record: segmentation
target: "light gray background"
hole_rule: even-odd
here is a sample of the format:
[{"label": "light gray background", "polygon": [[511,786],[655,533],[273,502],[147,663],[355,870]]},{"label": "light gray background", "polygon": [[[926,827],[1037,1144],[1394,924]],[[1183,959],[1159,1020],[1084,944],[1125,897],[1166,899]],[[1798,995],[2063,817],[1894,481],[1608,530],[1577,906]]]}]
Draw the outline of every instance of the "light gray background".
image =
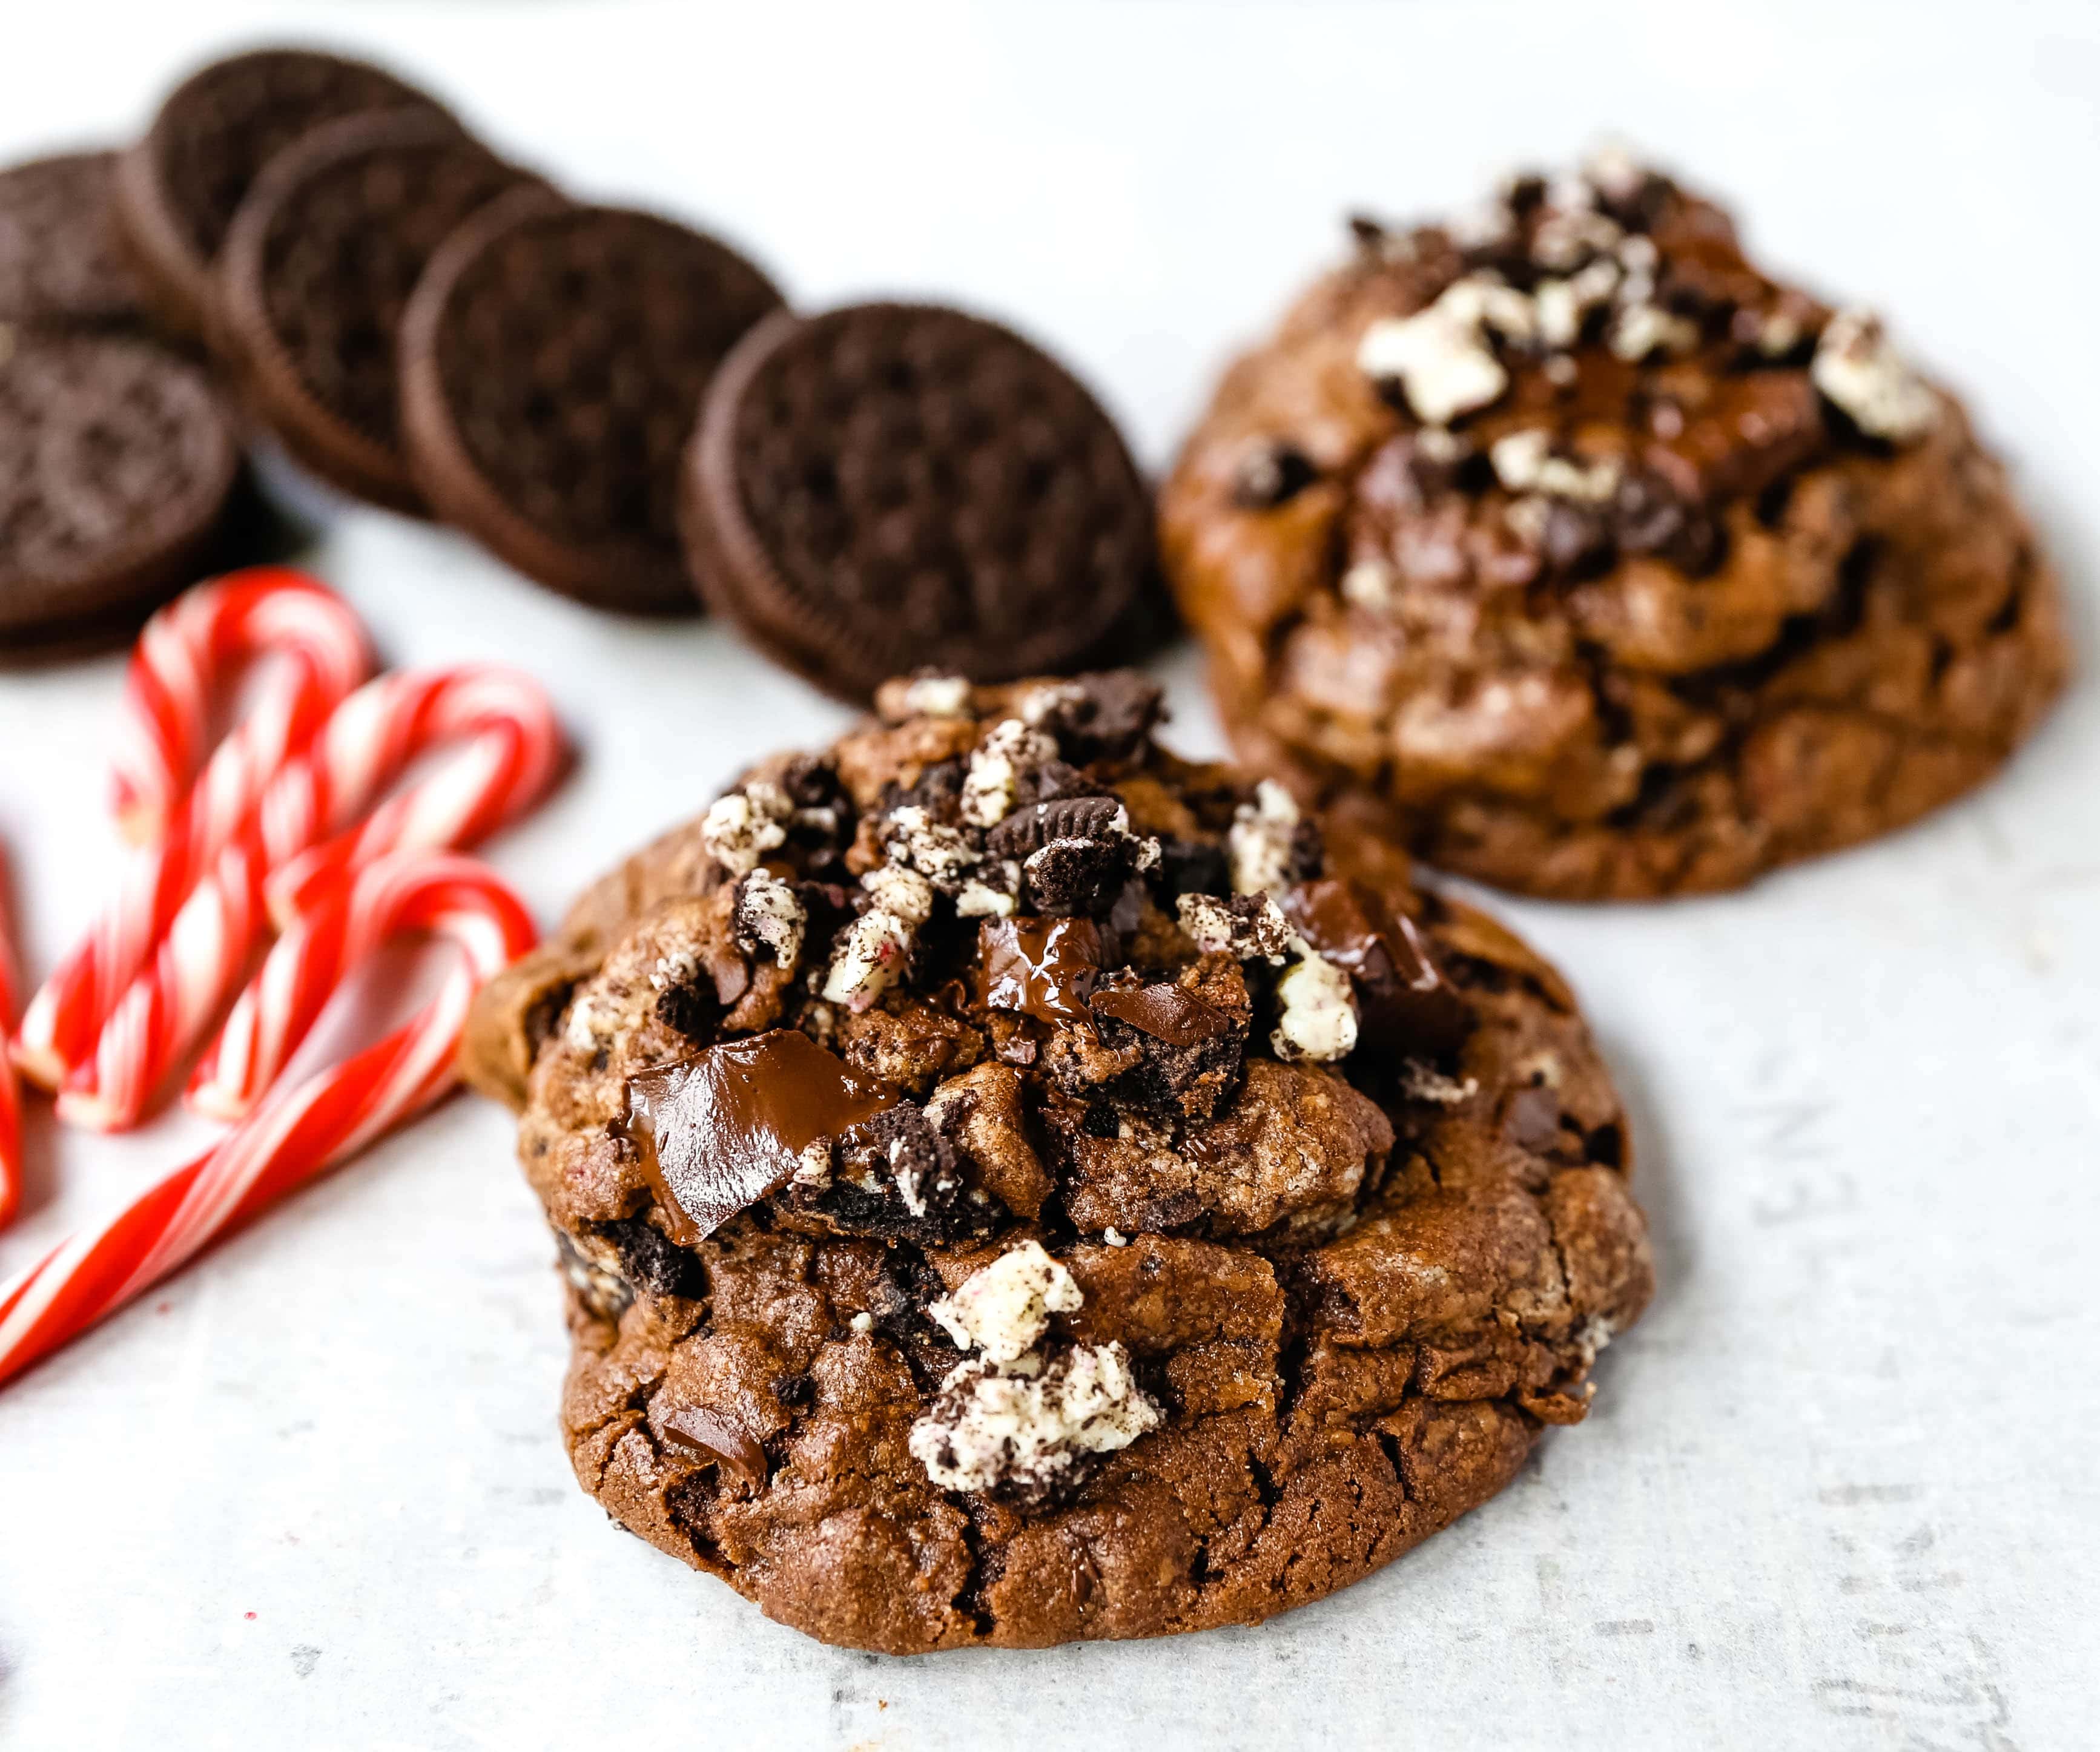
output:
[{"label": "light gray background", "polygon": [[[818,1648],[608,1525],[572,1486],[552,1424],[564,1351],[546,1243],[495,1110],[456,1102],[0,1395],[0,1738],[11,1746],[707,1747],[1229,1746],[2045,1748],[2093,1745],[2099,1554],[2092,1283],[2100,1198],[2098,708],[2085,688],[1988,792],[1893,840],[1716,900],[1606,911],[1500,904],[1577,981],[1633,1104],[1662,1287],[1645,1323],[1611,1351],[1590,1421],[1552,1435],[1504,1496],[1380,1577],[1268,1627],[1158,1644],[895,1662]],[[318,36],[380,51],[450,95],[492,139],[581,191],[658,203],[741,239],[807,304],[898,289],[965,299],[1047,337],[1090,376],[1161,464],[1221,362],[1337,244],[1347,206],[1411,213],[1463,200],[1514,159],[1567,156],[1615,130],[1739,203],[1756,246],[1824,289],[1883,302],[1908,345],[1969,395],[2023,482],[2093,636],[2100,429],[2100,15],[2088,4],[1437,4],[1354,7],[417,4],[12,4],[0,47],[0,154],[126,133],[186,63],[242,38]],[[623,625],[537,593],[454,535],[361,509],[334,520],[313,557],[402,662],[501,654],[545,676],[586,752],[580,779],[493,854],[544,911],[765,747],[826,736],[843,717],[715,628]],[[108,886],[110,833],[99,808],[118,663],[0,680],[0,833],[20,855],[30,962],[46,968]],[[117,1145],[39,1129],[28,1215],[0,1244],[5,1270],[170,1160],[197,1129],[182,1120]],[[1185,746],[1215,746],[1191,662],[1170,663]]]}]

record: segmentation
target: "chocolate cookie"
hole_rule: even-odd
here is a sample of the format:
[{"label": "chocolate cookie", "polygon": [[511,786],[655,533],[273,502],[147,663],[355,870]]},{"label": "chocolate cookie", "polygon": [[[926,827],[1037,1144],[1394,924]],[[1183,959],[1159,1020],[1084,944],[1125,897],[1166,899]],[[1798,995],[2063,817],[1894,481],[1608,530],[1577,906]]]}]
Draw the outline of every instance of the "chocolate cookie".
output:
[{"label": "chocolate cookie", "polygon": [[648,213],[569,205],[546,191],[518,190],[470,220],[435,255],[402,323],[402,425],[415,481],[433,508],[540,583],[601,606],[655,614],[696,610],[674,524],[679,457],[710,376],[737,339],[782,300],[761,271],[717,241]]},{"label": "chocolate cookie", "polygon": [[2036,726],[2069,667],[2054,577],[2005,479],[1952,397],[1913,373],[1871,315],[1832,311],[1749,262],[1723,211],[1615,153],[1575,177],[1518,178],[1466,223],[1398,231],[1359,221],[1356,258],[1313,288],[1266,344],[1229,372],[1162,495],[1162,546],[1180,605],[1209,647],[1215,690],[1242,755],[1313,800],[1400,839],[1428,861],[1512,888],[1573,898],[1638,898],[1736,886],[1767,869],[1890,831],[1983,781]]},{"label": "chocolate cookie", "polygon": [[1055,362],[1007,329],[949,309],[871,304],[801,319],[783,312],[750,335],[726,363],[708,396],[686,467],[680,513],[695,575],[712,607],[741,624],[771,654],[832,693],[864,701],[885,676],[929,662],[983,682],[1074,667],[1140,597],[1153,561],[1149,498],[1115,426],[1085,390]]},{"label": "chocolate cookie", "polygon": [[474,212],[523,181],[526,174],[498,160],[440,112],[414,109],[362,113],[322,125],[278,155],[255,181],[227,233],[218,262],[215,335],[251,407],[308,467],[346,491],[404,511],[422,510],[399,441],[396,349],[402,314],[421,271],[442,242]]},{"label": "chocolate cookie", "polygon": [[0,171],[0,324],[112,326],[135,324],[143,314],[139,286],[117,237],[112,211],[116,155],[96,152],[45,157]]},{"label": "chocolate cookie", "polygon": [[212,300],[211,266],[253,181],[276,153],[319,123],[360,112],[410,107],[436,111],[435,101],[377,67],[307,51],[266,49],[214,63],[196,72],[168,97],[144,137],[122,156],[117,175],[117,217],[161,324],[179,337],[200,339],[205,334]]},{"label": "chocolate cookie", "polygon": [[1403,869],[1330,852],[1280,788],[1174,759],[1150,740],[1158,690],[1128,672],[990,689],[935,675],[882,688],[879,717],[823,755],[777,759],[589,892],[551,942],[492,985],[478,1006],[464,1067],[479,1086],[523,1107],[519,1159],[558,1231],[576,1346],[562,1420],[579,1481],[623,1525],[818,1638],[890,1653],[1147,1635],[1261,1620],[1361,1578],[1507,1484],[1546,1426],[1582,1419],[1597,1350],[1643,1310],[1652,1278],[1620,1103],[1567,988],[1553,971],[1478,912],[1407,886]]},{"label": "chocolate cookie", "polygon": [[210,384],[196,367],[144,341],[108,336],[60,335],[0,328],[0,648],[41,646],[140,615],[192,580],[236,483],[240,456],[231,420]]}]

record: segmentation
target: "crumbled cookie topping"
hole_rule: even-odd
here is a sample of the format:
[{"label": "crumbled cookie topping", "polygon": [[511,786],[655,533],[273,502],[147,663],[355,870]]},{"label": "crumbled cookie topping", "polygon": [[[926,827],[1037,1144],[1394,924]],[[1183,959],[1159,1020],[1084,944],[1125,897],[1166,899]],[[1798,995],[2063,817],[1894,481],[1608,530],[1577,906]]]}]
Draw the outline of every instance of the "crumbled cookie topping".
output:
[{"label": "crumbled cookie topping", "polygon": [[[733,921],[738,944],[752,953],[764,949],[783,971],[792,972],[799,961],[807,918],[806,910],[792,886],[759,868],[743,878],[738,886]],[[688,969],[683,977],[690,979],[693,970]]]},{"label": "crumbled cookie topping", "polygon": [[702,823],[701,834],[708,850],[731,874],[743,875],[755,869],[767,853],[781,847],[788,838],[786,825],[795,812],[792,800],[777,786],[765,781],[755,781],[742,790],[730,792],[711,805]]},{"label": "crumbled cookie topping", "polygon": [[1838,312],[1824,328],[1811,365],[1811,376],[1816,387],[1868,434],[1899,444],[1914,442],[1929,431],[1938,416],[1938,402],[1930,387],[1913,372],[1890,341],[1879,318],[1869,311],[1855,309]]},{"label": "crumbled cookie topping", "polygon": [[1484,275],[1458,280],[1445,290],[1432,306],[1412,316],[1374,322],[1365,332],[1357,354],[1359,368],[1373,379],[1397,381],[1416,416],[1438,426],[1492,403],[1503,393],[1510,379],[1490,346],[1491,335],[1528,341],[1535,331],[1536,316],[1531,300],[1498,280]]},{"label": "crumbled cookie topping", "polygon": [[911,1426],[908,1446],[933,1482],[942,1489],[1004,1495],[1025,1506],[1051,1499],[1083,1457],[1119,1450],[1163,1422],[1163,1413],[1138,1384],[1128,1354],[1118,1342],[1102,1345],[1079,1345],[1047,1362],[1031,1356],[1010,1369],[980,1358],[960,1363],[944,1379],[929,1411]]},{"label": "crumbled cookie topping", "polygon": [[1083,1296],[1068,1270],[1049,1256],[1039,1242],[1030,1239],[971,1275],[951,1295],[929,1304],[928,1314],[963,1349],[977,1349],[994,1362],[1010,1363],[1035,1347],[1047,1329],[1052,1313],[1073,1313],[1082,1305]]}]

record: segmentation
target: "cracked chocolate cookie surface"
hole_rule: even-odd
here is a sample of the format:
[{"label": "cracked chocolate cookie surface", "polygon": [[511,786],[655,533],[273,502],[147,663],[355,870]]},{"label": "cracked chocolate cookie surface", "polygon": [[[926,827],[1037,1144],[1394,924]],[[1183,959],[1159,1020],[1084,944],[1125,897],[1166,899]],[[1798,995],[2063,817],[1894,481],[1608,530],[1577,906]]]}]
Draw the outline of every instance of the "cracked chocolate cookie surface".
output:
[{"label": "cracked chocolate cookie surface", "polygon": [[1518,178],[1465,222],[1401,231],[1360,219],[1355,258],[1311,288],[1271,339],[1229,371],[1162,495],[1166,564],[1185,613],[1207,644],[1219,704],[1242,756],[1343,820],[1396,837],[1429,861],[1515,889],[1572,898],[1639,898],[1738,886],[1764,869],[1888,832],[1980,782],[2010,755],[2059,692],[2069,666],[2054,576],[2003,477],[1953,398],[1915,373],[1871,315],[1830,310],[1746,261],[1726,213],[1615,152],[1572,176]]},{"label": "cracked chocolate cookie surface", "polygon": [[575,1347],[561,1420],[578,1479],[620,1524],[823,1640],[893,1653],[1151,1635],[1264,1619],[1360,1579],[1506,1485],[1546,1425],[1582,1419],[1596,1352],[1646,1305],[1652,1276],[1621,1107],[1571,996],[1555,971],[1480,913],[1412,887],[1396,854],[1329,846],[1279,786],[1173,758],[1152,740],[1158,692],[1136,676],[985,687],[937,675],[885,685],[875,719],[823,754],[776,759],[585,893],[558,931],[483,994],[464,1054],[475,1085],[521,1109],[520,1160],[558,1233]]}]

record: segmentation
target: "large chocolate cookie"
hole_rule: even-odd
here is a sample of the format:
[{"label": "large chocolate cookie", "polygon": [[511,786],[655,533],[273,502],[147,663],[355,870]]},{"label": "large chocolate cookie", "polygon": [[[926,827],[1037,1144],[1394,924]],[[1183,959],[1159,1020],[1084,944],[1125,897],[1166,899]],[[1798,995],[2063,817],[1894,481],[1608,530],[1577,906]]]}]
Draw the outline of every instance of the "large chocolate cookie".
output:
[{"label": "large chocolate cookie", "polygon": [[193,579],[236,482],[240,455],[231,421],[212,386],[196,367],[144,341],[97,335],[56,336],[0,328],[0,648],[38,647],[139,616]]},{"label": "large chocolate cookie", "polygon": [[316,473],[350,492],[407,512],[424,508],[409,475],[399,434],[396,352],[402,314],[423,269],[442,242],[476,210],[518,184],[525,174],[495,157],[440,112],[412,109],[364,113],[323,125],[278,155],[256,180],[227,235],[218,262],[216,335],[251,408]]},{"label": "large chocolate cookie", "polygon": [[116,155],[99,151],[46,157],[0,171],[0,323],[110,326],[134,324],[143,315],[139,286],[117,238],[112,210]]},{"label": "large chocolate cookie", "polygon": [[748,337],[725,366],[709,395],[686,466],[681,512],[695,576],[712,607],[739,622],[768,651],[832,692],[864,701],[885,676],[929,662],[983,682],[1074,667],[1140,597],[1153,561],[1149,497],[1114,425],[1085,390],[1055,362],[1007,329],[949,309],[874,304],[800,319],[783,312]]},{"label": "large chocolate cookie", "polygon": [[1148,1635],[1263,1619],[1361,1578],[1507,1484],[1546,1426],[1582,1419],[1597,1350],[1641,1313],[1652,1278],[1621,1107],[1571,997],[1555,973],[1480,913],[1407,886],[1403,869],[1336,857],[1279,788],[1173,759],[1149,740],[1157,690],[1129,673],[973,690],[957,677],[886,685],[874,721],[821,755],[777,759],[584,896],[559,934],[483,995],[465,1058],[477,1085],[522,1105],[520,1160],[558,1230],[576,1346],[562,1419],[579,1480],[623,1525],[820,1639],[894,1653]]},{"label": "large chocolate cookie", "polygon": [[157,319],[173,333],[196,339],[205,334],[212,300],[211,266],[252,182],[278,152],[323,121],[361,112],[410,106],[435,110],[433,100],[376,66],[307,51],[265,49],[214,63],[196,72],[167,98],[145,136],[124,155],[118,169],[117,210],[122,233],[145,281]]},{"label": "large chocolate cookie", "polygon": [[644,213],[572,205],[544,191],[520,190],[471,219],[433,258],[402,324],[403,425],[414,478],[433,508],[535,579],[589,602],[639,612],[692,612],[697,606],[678,545],[674,513],[679,458],[709,378],[735,341],[781,302],[779,293],[757,268],[716,240]]},{"label": "large chocolate cookie", "polygon": [[2068,667],[2055,582],[2023,514],[1954,399],[1912,373],[1872,317],[1830,310],[1751,266],[1722,210],[1612,153],[1576,177],[1519,179],[1467,224],[1395,231],[1360,221],[1356,258],[1309,292],[1272,340],[1230,371],[1164,491],[1162,530],[1171,582],[1209,648],[1217,697],[1243,755],[1314,799],[1397,835],[1428,861],[1511,887],[1573,898],[1636,898],[1739,885],[1765,869],[1887,832],[1979,783],[2005,760],[2045,711]]}]

